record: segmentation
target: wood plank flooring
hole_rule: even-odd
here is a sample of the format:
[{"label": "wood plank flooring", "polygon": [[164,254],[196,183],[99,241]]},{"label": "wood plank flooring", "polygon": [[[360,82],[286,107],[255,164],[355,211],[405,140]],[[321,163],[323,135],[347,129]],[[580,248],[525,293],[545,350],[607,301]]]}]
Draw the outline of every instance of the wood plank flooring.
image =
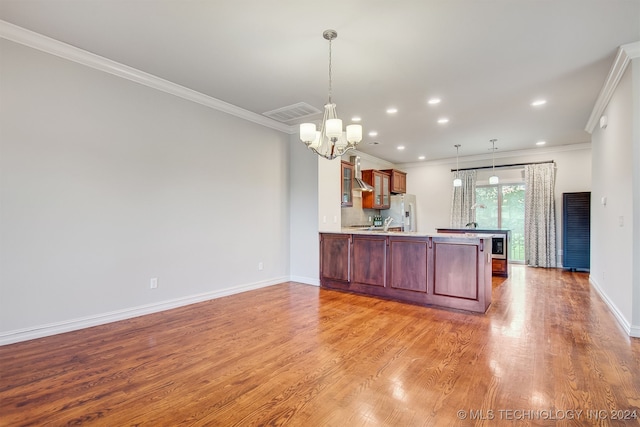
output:
[{"label": "wood plank flooring", "polygon": [[634,415],[640,418],[640,340],[625,335],[596,292],[590,289],[586,274],[512,265],[509,279],[493,278],[493,304],[485,315],[416,306],[325,290],[292,282],[151,315],[69,333],[0,347],[0,426],[38,425],[161,426],[256,426],[267,425],[314,426],[593,425],[614,426],[640,425]]}]

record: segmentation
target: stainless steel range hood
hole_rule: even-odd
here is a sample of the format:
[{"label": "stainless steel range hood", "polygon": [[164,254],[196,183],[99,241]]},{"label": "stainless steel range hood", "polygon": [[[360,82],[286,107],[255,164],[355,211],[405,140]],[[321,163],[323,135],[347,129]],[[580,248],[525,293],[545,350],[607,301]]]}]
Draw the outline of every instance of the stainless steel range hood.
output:
[{"label": "stainless steel range hood", "polygon": [[355,176],[353,184],[353,191],[362,191],[369,192],[375,190],[372,186],[363,181],[361,175],[360,160],[360,156],[350,156],[350,162],[354,164],[355,172]]}]

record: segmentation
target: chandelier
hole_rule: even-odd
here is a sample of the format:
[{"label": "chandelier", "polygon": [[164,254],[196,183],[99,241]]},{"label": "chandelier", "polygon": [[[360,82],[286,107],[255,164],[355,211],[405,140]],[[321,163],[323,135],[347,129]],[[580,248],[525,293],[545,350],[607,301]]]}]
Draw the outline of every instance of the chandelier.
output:
[{"label": "chandelier", "polygon": [[320,130],[317,132],[315,123],[304,123],[300,125],[300,138],[312,151],[321,156],[330,160],[340,156],[346,152],[356,147],[357,143],[362,140],[362,126],[353,124],[346,126],[346,132],[342,128],[342,120],[337,117],[336,106],[332,101],[332,73],[331,50],[331,43],[337,36],[337,31],[329,29],[323,32],[323,37],[329,41],[329,81],[328,102],[324,107],[324,114]]}]

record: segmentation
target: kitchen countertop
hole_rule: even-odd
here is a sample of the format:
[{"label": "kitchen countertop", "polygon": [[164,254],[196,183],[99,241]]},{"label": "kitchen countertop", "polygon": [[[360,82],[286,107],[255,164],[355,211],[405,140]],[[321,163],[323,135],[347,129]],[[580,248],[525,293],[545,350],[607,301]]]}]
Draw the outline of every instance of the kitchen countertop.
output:
[{"label": "kitchen countertop", "polygon": [[392,231],[390,230],[385,232],[382,227],[377,227],[357,228],[347,227],[338,232],[327,232],[327,233],[350,234],[354,234],[398,236],[427,237],[437,237],[450,238],[454,237],[461,238],[491,238],[493,234],[483,233],[476,233],[470,230],[470,233],[459,234],[455,235],[450,233],[429,233],[417,231]]},{"label": "kitchen countertop", "polygon": [[506,234],[510,233],[511,229],[501,228],[488,229],[478,228],[475,229],[465,228],[438,227],[436,230],[443,230],[443,232],[449,232],[451,231],[460,233],[465,232],[473,232],[485,234]]}]

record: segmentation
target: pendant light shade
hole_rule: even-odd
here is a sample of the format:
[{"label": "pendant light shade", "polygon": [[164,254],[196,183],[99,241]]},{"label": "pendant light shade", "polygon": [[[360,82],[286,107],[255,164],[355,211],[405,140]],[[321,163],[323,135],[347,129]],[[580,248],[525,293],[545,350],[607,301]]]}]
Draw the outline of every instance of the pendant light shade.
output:
[{"label": "pendant light shade", "polygon": [[462,181],[459,177],[459,148],[461,147],[460,143],[455,145],[456,151],[456,176],[454,180],[453,181],[453,186],[456,187],[461,187],[462,185]]},{"label": "pendant light shade", "polygon": [[492,143],[492,167],[493,173],[491,177],[489,179],[489,184],[494,185],[498,184],[499,182],[499,178],[495,173],[495,152],[496,148],[495,147],[495,143],[498,139],[493,139],[489,141]]}]

